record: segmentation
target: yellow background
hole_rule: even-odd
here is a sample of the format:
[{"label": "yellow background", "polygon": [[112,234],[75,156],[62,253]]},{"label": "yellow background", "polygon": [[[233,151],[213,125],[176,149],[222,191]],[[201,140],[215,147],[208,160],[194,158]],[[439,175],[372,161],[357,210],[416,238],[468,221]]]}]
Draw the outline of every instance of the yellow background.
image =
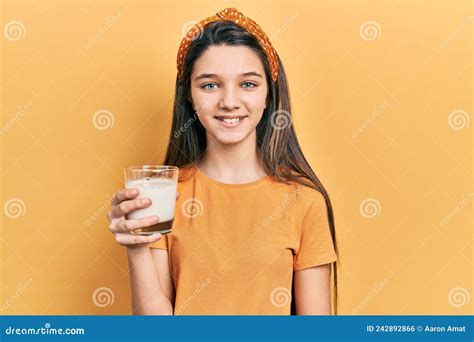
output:
[{"label": "yellow background", "polygon": [[[340,314],[472,314],[472,123],[472,3],[468,1],[343,1],[286,2],[212,1],[177,4],[173,1],[74,1],[2,1],[1,73],[2,205],[0,314],[130,314],[130,289],[125,248],[117,245],[108,229],[107,214],[110,196],[123,185],[123,168],[130,165],[161,163],[169,134],[176,73],[175,57],[185,26],[233,5],[260,24],[273,41],[287,71],[293,104],[293,122],[306,155],[333,200],[340,254]],[[94,304],[93,292],[103,287],[109,288],[113,299],[104,306]],[[105,120],[105,129],[92,121],[95,113],[104,110],[110,111],[113,125]],[[4,29],[12,21],[21,22],[20,37]]]}]

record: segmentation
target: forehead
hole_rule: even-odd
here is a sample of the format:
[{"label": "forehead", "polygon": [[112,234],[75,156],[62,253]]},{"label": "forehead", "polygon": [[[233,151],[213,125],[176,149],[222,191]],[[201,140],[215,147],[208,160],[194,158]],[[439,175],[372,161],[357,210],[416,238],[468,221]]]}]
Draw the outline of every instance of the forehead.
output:
[{"label": "forehead", "polygon": [[223,77],[234,77],[242,73],[251,71],[255,71],[263,75],[264,73],[264,69],[261,61],[256,53],[251,49],[245,46],[230,46],[223,45],[219,46],[212,46],[205,50],[196,61],[193,70],[193,76],[202,73],[212,73],[217,74]]}]

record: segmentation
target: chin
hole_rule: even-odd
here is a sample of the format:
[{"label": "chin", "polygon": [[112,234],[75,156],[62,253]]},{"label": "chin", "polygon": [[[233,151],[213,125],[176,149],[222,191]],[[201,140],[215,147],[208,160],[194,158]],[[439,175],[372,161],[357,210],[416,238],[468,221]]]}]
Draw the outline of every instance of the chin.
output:
[{"label": "chin", "polygon": [[220,144],[227,145],[235,145],[240,143],[244,140],[242,139],[219,139],[217,140]]},{"label": "chin", "polygon": [[239,143],[245,140],[245,136],[243,134],[242,137],[239,133],[239,135],[233,135],[221,136],[219,135],[215,136],[216,141],[221,144],[228,145],[234,145]]}]

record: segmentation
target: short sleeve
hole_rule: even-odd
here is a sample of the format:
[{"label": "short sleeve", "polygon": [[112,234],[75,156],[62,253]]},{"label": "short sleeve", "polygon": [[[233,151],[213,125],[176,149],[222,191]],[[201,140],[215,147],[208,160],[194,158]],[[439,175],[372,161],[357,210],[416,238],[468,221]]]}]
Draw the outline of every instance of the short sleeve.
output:
[{"label": "short sleeve", "polygon": [[167,250],[168,248],[167,238],[168,234],[164,235],[163,235],[161,239],[153,243],[150,243],[149,246],[150,248],[154,248]]},{"label": "short sleeve", "polygon": [[328,216],[328,212],[324,196],[318,191],[317,191],[312,202],[303,219],[300,234],[300,246],[294,258],[294,271],[296,271],[337,261],[337,257],[331,235]]}]

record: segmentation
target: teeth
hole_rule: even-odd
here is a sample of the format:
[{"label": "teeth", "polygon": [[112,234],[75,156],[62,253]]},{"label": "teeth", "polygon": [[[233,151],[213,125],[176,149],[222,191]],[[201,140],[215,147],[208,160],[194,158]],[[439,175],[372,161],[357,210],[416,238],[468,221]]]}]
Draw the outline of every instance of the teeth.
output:
[{"label": "teeth", "polygon": [[238,122],[243,119],[242,117],[240,118],[220,118],[218,119],[226,123],[233,124],[237,123]]}]

